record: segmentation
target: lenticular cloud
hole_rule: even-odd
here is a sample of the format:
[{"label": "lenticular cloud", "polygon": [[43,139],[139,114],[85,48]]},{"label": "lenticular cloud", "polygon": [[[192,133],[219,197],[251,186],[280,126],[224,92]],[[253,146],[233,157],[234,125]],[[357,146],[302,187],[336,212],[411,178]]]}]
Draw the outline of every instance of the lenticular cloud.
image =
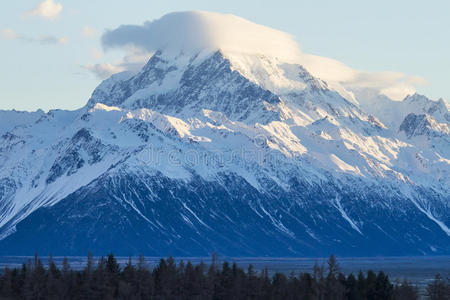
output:
[{"label": "lenticular cloud", "polygon": [[105,33],[102,39],[103,47],[107,48],[131,45],[143,48],[151,52],[158,50],[175,51],[194,51],[207,48],[251,54],[262,54],[279,57],[281,59],[290,61],[298,59],[300,55],[299,46],[289,34],[261,25],[253,23],[242,18],[232,15],[198,11],[178,12],[168,14],[157,20],[146,22],[142,26],[132,25],[123,25],[116,29]]},{"label": "lenticular cloud", "polygon": [[355,70],[338,61],[328,58],[302,53],[299,45],[290,34],[245,20],[234,15],[200,11],[170,13],[157,20],[146,22],[142,25],[122,25],[116,29],[107,31],[102,37],[102,44],[105,49],[121,47],[135,47],[151,53],[159,50],[174,54],[194,52],[205,49],[218,49],[228,52],[275,57],[284,62],[301,64],[315,76],[327,81],[339,83],[349,90],[366,89],[373,90],[377,93],[384,94],[394,100],[400,100],[409,94],[414,93],[415,89],[411,82],[410,77],[398,72],[368,72]]}]

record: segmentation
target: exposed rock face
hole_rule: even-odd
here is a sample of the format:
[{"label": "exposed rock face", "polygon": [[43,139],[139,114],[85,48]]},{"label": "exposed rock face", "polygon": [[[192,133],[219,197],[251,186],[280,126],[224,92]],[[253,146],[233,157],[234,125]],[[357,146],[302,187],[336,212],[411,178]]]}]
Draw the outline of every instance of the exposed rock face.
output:
[{"label": "exposed rock face", "polygon": [[405,118],[400,126],[399,130],[404,131],[408,138],[416,136],[422,136],[424,135],[428,137],[440,137],[449,136],[450,132],[448,124],[443,124],[439,123],[434,119],[430,116],[426,114],[417,115],[413,113],[409,113]]}]

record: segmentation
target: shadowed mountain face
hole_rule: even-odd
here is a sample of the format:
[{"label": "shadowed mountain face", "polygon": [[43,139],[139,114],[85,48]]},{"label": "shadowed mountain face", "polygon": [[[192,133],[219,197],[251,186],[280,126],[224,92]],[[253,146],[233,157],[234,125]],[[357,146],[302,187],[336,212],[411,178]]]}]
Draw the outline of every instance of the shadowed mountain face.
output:
[{"label": "shadowed mountain face", "polygon": [[199,256],[215,251],[231,256],[326,256],[331,252],[344,256],[450,254],[449,133],[446,106],[439,102],[438,109],[430,109],[435,102],[421,96],[416,105],[400,104],[412,108],[402,122],[381,122],[386,116],[371,115],[346,93],[311,75],[302,66],[283,62],[273,57],[201,51],[197,53],[171,56],[158,51],[138,74],[121,73],[113,76],[98,86],[85,108],[75,111],[53,111],[25,117],[14,111],[7,112],[9,119],[24,119],[13,127],[0,123],[0,254],[19,255],[31,254],[35,251],[64,255],[83,255],[90,249],[97,253]]}]

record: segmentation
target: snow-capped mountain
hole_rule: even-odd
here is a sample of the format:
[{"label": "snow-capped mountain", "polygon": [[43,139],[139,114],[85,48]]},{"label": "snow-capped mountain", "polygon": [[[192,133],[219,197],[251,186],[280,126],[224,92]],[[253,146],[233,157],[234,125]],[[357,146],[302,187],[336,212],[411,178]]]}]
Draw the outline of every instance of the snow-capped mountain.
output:
[{"label": "snow-capped mountain", "polygon": [[78,110],[25,113],[13,111],[0,111],[0,254],[29,254],[35,251],[68,254],[84,254],[89,248],[98,253],[110,251],[118,254],[177,255],[205,255],[214,250],[225,255],[279,256],[326,255],[332,252],[342,255],[450,254],[450,140],[448,107],[443,100],[433,101],[423,96],[413,95],[398,103],[378,95],[381,100],[373,106],[341,85],[316,78],[302,65],[268,54],[252,54],[220,49],[203,48],[192,51],[157,51],[139,73],[119,73],[104,81],[93,93],[86,106]]}]

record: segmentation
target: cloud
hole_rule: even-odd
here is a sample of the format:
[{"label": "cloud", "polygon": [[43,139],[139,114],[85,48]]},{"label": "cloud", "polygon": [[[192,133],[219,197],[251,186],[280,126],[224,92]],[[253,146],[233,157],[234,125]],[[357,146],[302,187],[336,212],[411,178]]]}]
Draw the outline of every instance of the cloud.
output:
[{"label": "cloud", "polygon": [[103,79],[107,78],[116,73],[118,73],[126,70],[125,68],[119,65],[112,64],[108,63],[102,63],[100,64],[93,64],[83,65],[82,67],[85,69],[90,71],[95,74],[98,78]]},{"label": "cloud", "polygon": [[[101,63],[82,65],[81,67],[91,72],[95,75],[100,79],[105,79],[116,73],[124,71],[138,72],[142,67],[149,59],[152,54],[135,47],[131,46],[126,48],[126,54],[122,60],[112,63]],[[93,56],[99,54],[103,54],[98,50],[93,48]],[[103,58],[99,56],[94,58],[98,59]]]},{"label": "cloud", "polygon": [[415,91],[415,86],[426,82],[422,77],[411,76],[398,72],[371,72],[354,69],[334,59],[318,56],[302,52],[299,45],[291,35],[262,25],[256,24],[239,17],[232,15],[198,11],[170,13],[155,21],[148,21],[141,25],[123,25],[113,30],[106,31],[102,37],[102,45],[105,50],[113,48],[138,49],[142,52],[149,54],[161,49],[166,53],[194,52],[203,49],[220,49],[225,52],[238,52],[246,54],[262,54],[268,56],[274,56],[285,62],[301,64],[315,76],[327,81],[340,84],[350,91],[360,89],[370,89],[386,95],[395,100],[401,100],[407,95]]},{"label": "cloud", "polygon": [[415,86],[427,84],[427,82],[424,78],[417,76],[409,76],[403,73],[399,72],[386,71],[382,72],[370,72],[353,69],[338,61],[330,58],[322,57],[309,54],[303,54],[299,62],[315,76],[329,82],[336,82],[340,84],[350,91],[358,91],[362,89],[367,89],[377,92],[374,94],[382,94],[387,96],[393,100],[398,101],[402,100],[408,95],[415,93]]},{"label": "cloud", "polygon": [[17,33],[12,29],[7,28],[5,29],[1,29],[0,32],[1,36],[5,39],[10,39],[10,40],[18,38],[17,37]]},{"label": "cloud", "polygon": [[91,51],[91,54],[94,59],[99,59],[103,58],[104,54],[99,50],[95,48],[94,47]]},{"label": "cloud", "polygon": [[105,49],[127,46],[132,46],[144,49],[151,53],[157,50],[174,51],[195,51],[206,48],[219,48],[225,51],[235,51],[253,54],[272,54],[287,60],[292,60],[300,54],[298,46],[291,35],[262,25],[256,24],[239,17],[233,15],[199,11],[170,13],[157,20],[146,22],[142,25],[123,25],[114,30],[107,31],[102,37],[102,43]]},{"label": "cloud", "polygon": [[58,3],[55,3],[54,0],[44,0],[44,1],[40,3],[34,8],[25,12],[23,15],[24,17],[35,16],[40,17],[46,19],[53,19],[59,16],[63,8],[62,4]]},{"label": "cloud", "polygon": [[68,39],[67,37],[44,36],[36,37],[38,38],[26,36],[19,34],[15,31],[12,29],[6,28],[8,29],[2,29],[0,30],[0,34],[4,39],[15,40],[19,40],[31,43],[37,43],[43,45],[59,45],[67,43]]},{"label": "cloud", "polygon": [[89,38],[91,38],[97,35],[97,31],[94,29],[88,26],[86,26],[82,28],[81,32],[82,36]]},{"label": "cloud", "polygon": [[139,71],[144,64],[147,63],[151,56],[152,56],[153,52],[149,52],[137,47],[130,46],[126,48],[126,54],[123,59],[122,64],[127,70],[134,71]]},{"label": "cloud", "polygon": [[430,84],[429,81],[422,77],[418,76],[409,76],[407,80],[407,83],[417,85],[428,85]]}]

